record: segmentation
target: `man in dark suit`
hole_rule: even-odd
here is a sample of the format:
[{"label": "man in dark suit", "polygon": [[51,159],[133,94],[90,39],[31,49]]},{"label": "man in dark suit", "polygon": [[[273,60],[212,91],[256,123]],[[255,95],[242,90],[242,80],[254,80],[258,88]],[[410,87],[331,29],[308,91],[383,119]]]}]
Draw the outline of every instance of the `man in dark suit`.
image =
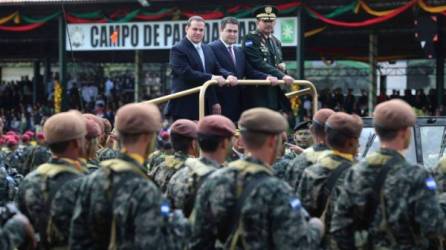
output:
[{"label": "man in dark suit", "polygon": [[[204,35],[205,21],[202,17],[196,16],[192,16],[188,21],[186,28],[186,37],[172,48],[170,54],[170,66],[172,70],[172,92],[174,93],[196,87],[201,85],[210,79],[214,79],[218,81],[219,85],[225,85],[225,77],[229,84],[237,84],[237,78],[221,67],[216,59],[212,50],[209,46],[202,43]],[[198,120],[198,94],[194,94],[172,100],[168,104],[166,116],[171,116],[174,120],[182,118],[193,120]],[[221,107],[216,96],[214,86],[212,86],[207,90],[206,97],[206,109],[207,113],[217,114],[221,114]]]},{"label": "man in dark suit", "polygon": [[[238,31],[239,23],[237,19],[233,17],[227,17],[222,20],[220,30],[220,39],[209,44],[213,51],[220,65],[226,70],[231,72],[239,79],[245,78],[252,79],[264,79],[269,80],[274,84],[276,84],[278,79],[274,77],[254,69],[246,59],[242,49],[234,46],[238,39]],[[217,97],[222,108],[222,114],[230,119],[234,122],[237,122],[241,114],[244,110],[245,105],[248,101],[243,94],[244,86],[224,86],[222,87],[217,87],[216,91]]]}]

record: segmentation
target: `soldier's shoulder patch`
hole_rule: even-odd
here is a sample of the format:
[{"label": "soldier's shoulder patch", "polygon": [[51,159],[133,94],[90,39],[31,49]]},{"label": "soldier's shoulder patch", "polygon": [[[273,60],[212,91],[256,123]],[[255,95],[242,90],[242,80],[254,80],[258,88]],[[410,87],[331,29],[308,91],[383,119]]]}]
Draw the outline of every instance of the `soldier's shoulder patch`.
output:
[{"label": "soldier's shoulder patch", "polygon": [[433,177],[429,177],[425,179],[425,184],[427,189],[433,191],[435,191],[437,187],[437,185]]},{"label": "soldier's shoulder patch", "polygon": [[294,197],[293,197],[291,199],[290,197],[289,203],[291,207],[293,210],[298,211],[300,210],[302,206],[300,200],[298,198]]},{"label": "soldier's shoulder patch", "polygon": [[246,40],[244,44],[246,48],[247,47],[252,47],[253,45],[253,41],[251,40]]}]

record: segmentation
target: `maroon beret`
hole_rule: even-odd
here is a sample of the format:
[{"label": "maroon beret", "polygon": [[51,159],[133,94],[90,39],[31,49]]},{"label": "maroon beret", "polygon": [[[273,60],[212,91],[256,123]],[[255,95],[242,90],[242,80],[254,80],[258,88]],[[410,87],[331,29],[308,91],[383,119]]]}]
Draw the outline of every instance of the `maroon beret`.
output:
[{"label": "maroon beret", "polygon": [[99,126],[100,130],[100,134],[103,134],[105,129],[105,127],[104,123],[103,118],[101,118],[95,115],[89,113],[85,113],[83,114],[82,114],[85,118],[94,120]]},{"label": "maroon beret", "polygon": [[198,122],[198,133],[200,134],[209,135],[213,135],[225,137],[232,137],[235,133],[235,126],[232,121],[225,117],[226,116],[218,115],[210,115],[205,117]]},{"label": "maroon beret", "polygon": [[192,138],[197,138],[197,132],[198,128],[196,123],[190,120],[184,119],[178,119],[172,124],[170,128],[170,132],[173,133]]},{"label": "maroon beret", "polygon": [[332,109],[324,108],[319,110],[314,114],[313,118],[313,122],[317,123],[318,125],[323,126],[325,125],[325,123],[329,117],[335,113]]},{"label": "maroon beret", "polygon": [[86,125],[87,133],[85,137],[87,138],[85,139],[92,139],[98,137],[100,134],[100,128],[98,124],[94,120],[90,119],[86,119]]},{"label": "maroon beret", "polygon": [[389,101],[383,102],[376,106],[374,113],[374,127],[378,126],[382,128],[394,130],[401,129],[413,126],[416,121],[416,117],[415,113],[411,107],[407,103],[400,99],[394,99]]}]

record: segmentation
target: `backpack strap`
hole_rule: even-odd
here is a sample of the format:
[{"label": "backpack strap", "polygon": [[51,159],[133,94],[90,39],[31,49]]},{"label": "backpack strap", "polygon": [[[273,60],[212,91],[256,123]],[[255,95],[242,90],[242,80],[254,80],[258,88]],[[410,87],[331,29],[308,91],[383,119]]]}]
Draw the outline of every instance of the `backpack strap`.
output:
[{"label": "backpack strap", "polygon": [[[335,186],[339,178],[346,170],[350,168],[351,164],[340,164],[329,176],[322,190],[317,199],[318,208],[323,210],[320,210],[320,216],[323,220],[325,218],[325,214],[329,205],[329,198],[332,193]],[[319,210],[318,213],[319,215]]]},{"label": "backpack strap", "polygon": [[71,167],[66,166],[61,164],[45,163],[45,164],[40,165],[36,170],[37,173],[43,175],[47,177],[52,178],[59,174],[64,172],[68,173],[72,173],[77,175],[81,174],[79,171]]},{"label": "backpack strap", "polygon": [[107,168],[115,172],[131,172],[148,179],[148,177],[145,172],[140,169],[137,167],[121,159],[112,159],[100,163],[101,167]]},{"label": "backpack strap", "polygon": [[[264,166],[242,160],[238,160],[231,163],[228,168],[237,169],[239,172],[236,183],[237,184],[236,191],[237,201],[231,219],[230,223],[228,223],[229,226],[226,232],[224,232],[224,236],[226,240],[225,246],[229,244],[230,249],[236,249],[239,239],[243,229],[241,222],[241,211],[246,200],[253,191],[259,186],[267,180],[272,177],[272,172]],[[246,181],[246,175],[252,175],[248,181]]]}]

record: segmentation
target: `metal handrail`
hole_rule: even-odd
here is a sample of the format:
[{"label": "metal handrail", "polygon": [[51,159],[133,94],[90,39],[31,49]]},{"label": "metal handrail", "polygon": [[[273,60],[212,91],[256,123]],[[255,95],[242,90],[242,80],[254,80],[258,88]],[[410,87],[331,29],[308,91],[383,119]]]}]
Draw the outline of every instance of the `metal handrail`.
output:
[{"label": "metal handrail", "polygon": [[[291,84],[307,87],[307,88],[301,90],[288,93],[290,97],[297,95],[301,92],[309,92],[312,96],[313,99],[312,103],[313,107],[313,115],[317,111],[318,103],[318,96],[316,88],[312,82],[305,80],[296,80]],[[217,80],[209,80],[202,85],[199,95],[199,120],[205,116],[205,94],[208,87],[212,85],[217,84]],[[238,85],[261,85],[270,86],[271,82],[267,80],[238,80]],[[285,84],[284,80],[279,80],[277,84]]]}]

